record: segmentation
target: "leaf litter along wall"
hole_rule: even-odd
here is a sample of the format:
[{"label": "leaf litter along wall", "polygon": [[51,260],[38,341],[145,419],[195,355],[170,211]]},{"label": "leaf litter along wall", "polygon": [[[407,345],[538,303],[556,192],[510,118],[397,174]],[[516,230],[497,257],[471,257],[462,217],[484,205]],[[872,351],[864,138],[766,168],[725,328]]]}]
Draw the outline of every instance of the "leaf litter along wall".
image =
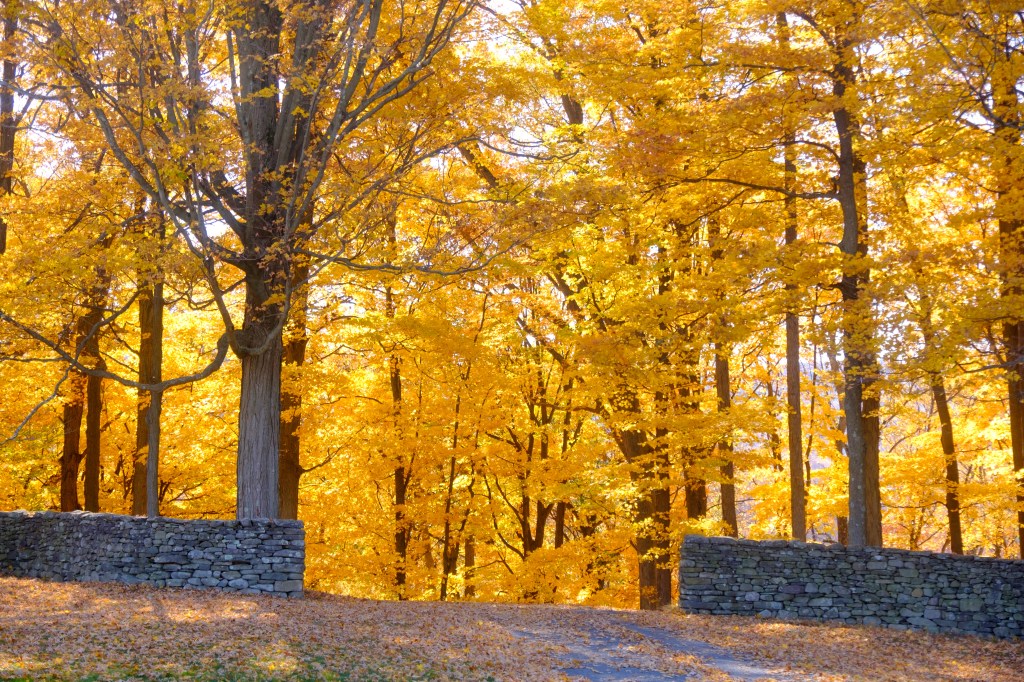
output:
[{"label": "leaf litter along wall", "polygon": [[880,548],[849,549],[843,546],[783,541],[755,541],[690,535],[685,538],[681,551],[679,607],[690,613],[757,616],[786,619],[805,619],[875,625],[898,629],[923,629],[935,632],[971,633],[1006,638],[1024,636],[1024,561]]},{"label": "leaf litter along wall", "polygon": [[101,513],[69,512],[0,512],[0,575],[62,581],[118,582],[166,587],[205,588],[249,594],[269,594],[297,597],[302,596],[305,558],[304,528],[301,521],[275,520],[186,520],[160,517],[153,519]]}]

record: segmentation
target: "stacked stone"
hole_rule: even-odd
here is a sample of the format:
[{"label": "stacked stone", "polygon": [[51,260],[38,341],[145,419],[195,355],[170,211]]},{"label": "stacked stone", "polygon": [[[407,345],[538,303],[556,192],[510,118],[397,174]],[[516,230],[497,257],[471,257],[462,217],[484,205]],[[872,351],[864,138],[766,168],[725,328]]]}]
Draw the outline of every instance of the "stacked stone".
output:
[{"label": "stacked stone", "polygon": [[849,549],[843,546],[781,541],[760,542],[718,537],[687,536],[682,547],[680,569],[680,607],[690,613],[741,615],[879,625],[896,629],[923,629],[934,632],[971,633],[1005,638],[1024,637],[1024,561],[878,548]]},{"label": "stacked stone", "polygon": [[80,512],[65,513],[16,511],[0,513],[0,574],[63,581],[93,581],[191,588],[208,588],[248,594],[269,594],[298,597],[302,595],[305,551],[304,533],[302,521],[244,520],[238,521],[149,518]]}]

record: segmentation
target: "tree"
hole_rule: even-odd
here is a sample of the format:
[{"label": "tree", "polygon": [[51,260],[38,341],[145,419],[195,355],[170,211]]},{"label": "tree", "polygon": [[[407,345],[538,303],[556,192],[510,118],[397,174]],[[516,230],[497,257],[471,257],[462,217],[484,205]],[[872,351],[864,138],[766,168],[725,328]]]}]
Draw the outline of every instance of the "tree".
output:
[{"label": "tree", "polygon": [[[15,135],[18,123],[14,108],[14,101],[18,64],[13,50],[16,43],[16,36],[18,24],[19,3],[14,0],[5,0],[2,13],[2,32],[4,49],[0,55],[0,196],[11,193],[13,185],[13,174],[15,143]],[[0,256],[6,251],[8,225],[4,218],[0,215]]]},{"label": "tree", "polygon": [[[339,148],[385,108],[415,88],[428,75],[431,62],[444,47],[472,4],[448,0],[386,13],[383,0],[355,0],[337,8],[313,1],[284,6],[270,0],[253,0],[222,7],[177,6],[149,15],[149,25],[126,21],[130,7],[98,5],[99,14],[83,15],[79,6],[57,8],[51,13],[49,57],[78,89],[74,107],[97,122],[111,150],[135,183],[156,203],[202,265],[224,323],[226,341],[242,362],[237,475],[239,518],[277,517],[282,335],[292,301],[296,257],[345,261],[344,257],[315,251],[317,235],[332,221],[342,219],[365,196],[336,193],[325,199],[323,212],[307,229],[302,220],[326,188],[324,177]],[[245,295],[244,314],[237,325],[224,296],[219,263],[241,271]],[[110,55],[139,78],[127,87],[111,85],[104,75]],[[223,222],[233,239],[211,236],[210,219]],[[227,58],[227,73],[219,73],[215,63],[221,55]],[[220,127],[221,116],[233,124]]]}]

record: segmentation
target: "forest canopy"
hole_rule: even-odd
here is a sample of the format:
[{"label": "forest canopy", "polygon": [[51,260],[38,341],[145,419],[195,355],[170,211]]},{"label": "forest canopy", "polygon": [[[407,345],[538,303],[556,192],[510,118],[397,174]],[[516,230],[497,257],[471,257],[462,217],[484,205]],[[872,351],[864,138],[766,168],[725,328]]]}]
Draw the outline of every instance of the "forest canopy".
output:
[{"label": "forest canopy", "polygon": [[739,0],[410,0],[0,0],[0,508],[76,510],[199,518],[301,518],[307,532],[307,587],[380,598],[554,601],[657,607],[671,602],[679,544],[688,532],[805,540],[1001,556],[1024,556],[1024,11],[1011,0]]}]

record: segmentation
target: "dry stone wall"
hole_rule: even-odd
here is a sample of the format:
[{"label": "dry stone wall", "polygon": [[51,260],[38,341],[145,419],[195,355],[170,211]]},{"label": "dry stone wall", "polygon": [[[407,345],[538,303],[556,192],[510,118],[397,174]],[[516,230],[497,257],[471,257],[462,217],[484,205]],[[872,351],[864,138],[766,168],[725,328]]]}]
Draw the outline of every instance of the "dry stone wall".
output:
[{"label": "dry stone wall", "polygon": [[899,629],[915,628],[938,632],[973,633],[1003,638],[1024,637],[1024,561],[878,548],[850,549],[843,546],[781,541],[759,542],[716,537],[687,536],[683,543],[680,567],[680,608],[691,613],[749,615],[786,619],[800,618],[856,624],[870,624]]},{"label": "dry stone wall", "polygon": [[63,581],[108,581],[169,587],[208,588],[249,594],[302,595],[305,554],[304,529],[301,521],[242,520],[236,521],[159,518],[151,519],[119,515],[78,512],[67,513],[14,511],[0,513],[0,574]]}]

